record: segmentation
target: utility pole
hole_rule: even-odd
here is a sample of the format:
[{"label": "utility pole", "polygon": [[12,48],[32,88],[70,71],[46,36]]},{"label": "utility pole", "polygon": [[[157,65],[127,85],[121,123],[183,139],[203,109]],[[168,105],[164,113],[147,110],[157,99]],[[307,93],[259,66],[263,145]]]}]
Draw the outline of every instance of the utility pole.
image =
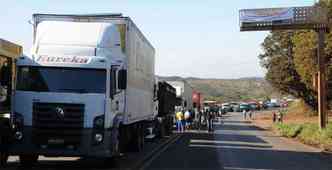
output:
[{"label": "utility pole", "polygon": [[318,85],[317,89],[318,95],[318,107],[319,125],[320,129],[324,129],[326,127],[327,121],[327,100],[326,89],[327,91],[326,84],[326,71],[325,54],[324,50],[325,46],[325,37],[326,29],[319,29],[318,31],[317,29],[318,37],[318,49],[317,53],[318,61],[317,59],[318,69]]}]

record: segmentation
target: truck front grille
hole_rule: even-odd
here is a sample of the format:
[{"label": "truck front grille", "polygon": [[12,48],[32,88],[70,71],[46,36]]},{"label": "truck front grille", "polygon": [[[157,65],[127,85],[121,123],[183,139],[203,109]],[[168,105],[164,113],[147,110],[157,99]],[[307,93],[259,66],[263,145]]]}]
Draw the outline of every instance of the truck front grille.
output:
[{"label": "truck front grille", "polygon": [[81,141],[81,137],[83,132],[84,118],[84,104],[75,104],[53,103],[41,103],[37,102],[33,104],[33,139],[33,143],[40,145],[79,145]]}]

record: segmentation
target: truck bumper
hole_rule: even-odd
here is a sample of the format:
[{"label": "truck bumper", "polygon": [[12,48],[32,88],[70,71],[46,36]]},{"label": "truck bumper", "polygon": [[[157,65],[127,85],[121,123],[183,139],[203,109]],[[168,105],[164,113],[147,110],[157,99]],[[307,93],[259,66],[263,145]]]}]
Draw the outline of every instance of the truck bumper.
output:
[{"label": "truck bumper", "polygon": [[95,133],[92,129],[82,129],[82,134],[80,138],[80,145],[67,145],[63,143],[59,144],[36,144],[35,140],[33,140],[33,131],[31,127],[24,127],[23,132],[23,138],[20,140],[15,139],[13,143],[11,143],[7,149],[9,155],[34,154],[52,157],[62,156],[67,157],[102,157],[104,158],[113,156],[112,151],[111,130],[107,130],[103,131],[103,141],[99,143],[96,142],[94,137]]}]

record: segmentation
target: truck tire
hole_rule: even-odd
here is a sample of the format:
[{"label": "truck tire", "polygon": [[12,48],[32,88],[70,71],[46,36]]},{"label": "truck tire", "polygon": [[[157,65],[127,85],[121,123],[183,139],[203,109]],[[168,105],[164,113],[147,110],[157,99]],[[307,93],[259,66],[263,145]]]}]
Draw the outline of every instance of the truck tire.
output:
[{"label": "truck tire", "polygon": [[166,130],[167,124],[167,122],[164,118],[162,122],[161,121],[160,130],[160,138],[162,138],[166,136],[167,134]]},{"label": "truck tire", "polygon": [[141,132],[140,130],[141,134],[140,132],[141,140],[141,146],[142,150],[143,150],[145,143],[145,128],[144,124],[141,124]]},{"label": "truck tire", "polygon": [[166,132],[168,137],[169,136],[172,134],[173,122],[172,117],[169,117],[167,121]]},{"label": "truck tire", "polygon": [[19,155],[20,165],[25,168],[29,168],[34,166],[37,163],[39,155],[35,154],[26,154],[24,155]]},{"label": "truck tire", "polygon": [[[6,140],[6,136],[8,139],[8,136],[4,135],[3,136],[3,132],[1,132],[0,137],[0,167],[5,167],[7,164],[8,158],[9,156],[6,150],[7,150],[7,148],[8,140]],[[4,128],[2,127],[0,127],[0,128]]]},{"label": "truck tire", "polygon": [[9,155],[7,153],[1,152],[0,153],[0,167],[6,167]]},{"label": "truck tire", "polygon": [[127,135],[128,131],[126,127],[122,125],[119,126],[119,131],[118,136],[119,134],[118,141],[118,145],[119,149],[118,150],[119,154],[123,154],[124,153],[128,150],[127,148],[128,144],[128,140]]},{"label": "truck tire", "polygon": [[135,126],[133,126],[132,131],[133,136],[132,140],[131,144],[132,142],[132,150],[135,152],[139,152],[143,150],[145,140],[144,142],[144,131],[143,124],[140,123]]}]

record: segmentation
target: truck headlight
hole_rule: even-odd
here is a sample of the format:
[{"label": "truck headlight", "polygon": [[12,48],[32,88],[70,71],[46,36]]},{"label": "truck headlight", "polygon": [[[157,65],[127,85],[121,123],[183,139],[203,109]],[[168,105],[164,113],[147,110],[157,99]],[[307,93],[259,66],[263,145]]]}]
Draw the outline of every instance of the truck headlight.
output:
[{"label": "truck headlight", "polygon": [[96,134],[95,135],[95,141],[99,143],[103,141],[103,135],[98,133]]},{"label": "truck headlight", "polygon": [[7,114],[3,114],[2,117],[8,119],[10,119],[10,113],[5,113]]},{"label": "truck headlight", "polygon": [[23,138],[23,133],[20,131],[16,131],[15,134],[15,139],[18,140],[22,140]]},{"label": "truck headlight", "polygon": [[106,115],[100,115],[102,116],[98,116],[94,118],[93,125],[94,129],[104,129],[104,124],[105,120],[104,122],[105,116]]}]

